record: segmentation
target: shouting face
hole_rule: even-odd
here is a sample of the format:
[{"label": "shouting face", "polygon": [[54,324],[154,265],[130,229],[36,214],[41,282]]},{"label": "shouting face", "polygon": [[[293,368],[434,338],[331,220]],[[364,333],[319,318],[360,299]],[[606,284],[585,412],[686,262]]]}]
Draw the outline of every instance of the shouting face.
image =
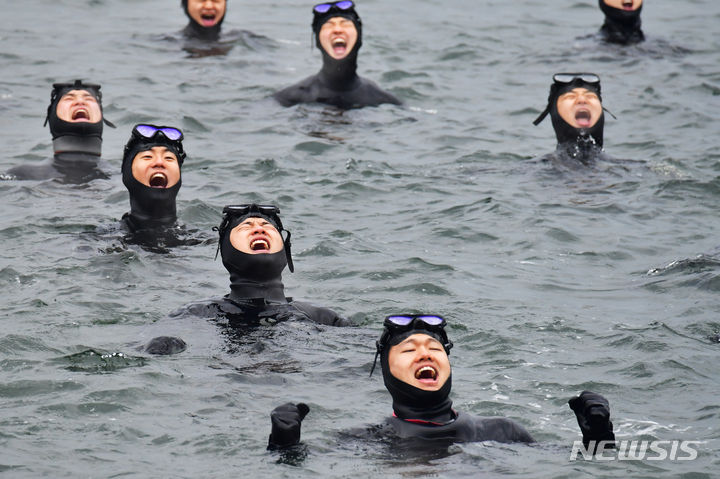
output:
[{"label": "shouting face", "polygon": [[613,8],[629,11],[633,11],[638,9],[642,6],[643,0],[603,0],[605,4]]},{"label": "shouting face", "polygon": [[410,336],[390,349],[388,357],[388,364],[392,375],[398,379],[417,388],[429,391],[435,391],[440,389],[450,376],[451,370],[449,359],[442,344],[435,338],[426,334],[418,333]]},{"label": "shouting face", "polygon": [[278,231],[272,224],[265,219],[260,217],[249,217],[243,221],[237,226],[231,230],[230,237],[230,242],[234,248],[244,253],[251,254],[263,254],[276,253],[282,250],[284,246],[281,234]]},{"label": "shouting face", "polygon": [[187,6],[188,12],[191,18],[200,25],[204,27],[212,27],[216,25],[221,21],[225,14],[226,4],[226,0],[188,0]]},{"label": "shouting face", "polygon": [[67,122],[85,122],[96,123],[102,120],[102,113],[99,105],[95,97],[86,90],[72,90],[62,96],[58,102],[56,112],[58,118]]},{"label": "shouting face", "polygon": [[357,30],[353,21],[343,17],[332,17],[325,22],[322,26],[319,33],[319,38],[321,46],[331,57],[337,60],[343,59],[351,52],[357,41]]},{"label": "shouting face", "polygon": [[574,89],[560,96],[557,101],[557,109],[560,116],[570,125],[576,128],[590,128],[596,124],[602,113],[602,105],[598,96],[595,92],[582,88],[574,88]]},{"label": "shouting face", "polygon": [[132,173],[135,179],[146,186],[153,188],[169,188],[177,184],[180,178],[180,167],[175,153],[163,146],[154,146],[150,150],[142,151],[136,154],[133,160],[132,167]]}]

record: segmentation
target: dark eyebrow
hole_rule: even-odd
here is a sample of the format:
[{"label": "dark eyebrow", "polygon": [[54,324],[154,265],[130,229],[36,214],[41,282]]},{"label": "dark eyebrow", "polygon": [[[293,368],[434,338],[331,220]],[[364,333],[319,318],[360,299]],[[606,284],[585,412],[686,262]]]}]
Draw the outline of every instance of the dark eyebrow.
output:
[{"label": "dark eyebrow", "polygon": [[[420,340],[413,338],[410,337],[398,344],[419,344],[417,343],[428,341],[426,340]],[[430,341],[440,344],[441,345],[443,344],[435,338],[431,337],[433,336],[427,336]]]}]

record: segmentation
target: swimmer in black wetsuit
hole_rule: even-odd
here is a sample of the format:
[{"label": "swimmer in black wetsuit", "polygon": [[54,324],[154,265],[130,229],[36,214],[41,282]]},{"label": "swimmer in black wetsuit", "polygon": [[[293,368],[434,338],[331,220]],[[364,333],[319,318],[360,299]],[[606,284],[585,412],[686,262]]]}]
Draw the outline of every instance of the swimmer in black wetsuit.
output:
[{"label": "swimmer in black wetsuit", "polygon": [[[386,317],[384,330],[377,344],[376,362],[379,355],[385,385],[393,399],[393,416],[386,419],[383,425],[373,428],[373,434],[382,437],[394,437],[399,440],[416,440],[439,447],[456,442],[493,441],[508,443],[515,442],[535,442],[523,426],[510,419],[499,417],[479,417],[454,410],[449,395],[451,388],[451,370],[448,354],[452,346],[445,331],[445,319],[435,315],[395,315]],[[576,414],[587,448],[591,441],[614,441],[607,400],[598,394],[585,391],[580,396],[570,400],[570,406]],[[272,449],[287,447],[299,443],[301,422],[309,410],[308,405],[287,403],[276,408],[271,415],[272,429],[268,447]]]},{"label": "swimmer in black wetsuit", "polygon": [[216,41],[220,38],[221,28],[226,12],[226,0],[182,0],[181,4],[189,20],[188,24],[182,31],[183,36],[189,39],[196,39],[208,41]]},{"label": "swimmer in black wetsuit", "polygon": [[[292,273],[294,269],[291,253],[290,231],[284,229],[276,206],[268,205],[247,204],[224,207],[223,220],[217,229],[219,233],[218,251],[222,257],[223,264],[230,274],[230,293],[222,297],[190,304],[169,315],[174,318],[190,316],[212,319],[232,337],[238,331],[243,332],[247,328],[271,325],[281,321],[294,320],[308,320],[320,324],[334,326],[348,326],[353,324],[332,310],[297,301],[285,296],[281,273],[287,265]],[[161,336],[153,339],[145,346],[145,351],[157,355],[168,355],[183,351],[187,345],[182,339],[171,336]],[[287,237],[281,236],[284,230]]]},{"label": "swimmer in black wetsuit", "polygon": [[549,113],[558,142],[555,153],[543,157],[543,161],[551,162],[556,165],[570,166],[580,164],[588,165],[597,160],[612,160],[603,150],[604,110],[601,96],[600,77],[591,73],[559,73],[554,75],[546,108],[533,123],[537,126]]},{"label": "swimmer in black wetsuit", "polygon": [[110,177],[98,168],[101,152],[102,143],[103,123],[114,128],[113,124],[103,117],[101,86],[97,84],[84,83],[80,79],[73,82],[53,84],[53,88],[45,122],[49,125],[53,140],[54,157],[51,162],[41,165],[23,165],[11,169],[8,173],[21,180],[41,180],[58,178],[68,183],[84,183],[98,178],[105,179]]},{"label": "swimmer in black wetsuit", "polygon": [[316,5],[313,10],[314,16],[312,27],[315,37],[316,46],[320,49],[323,59],[323,66],[320,72],[294,85],[277,92],[274,97],[280,104],[287,107],[302,103],[322,103],[332,105],[342,109],[358,108],[368,106],[377,106],[384,103],[402,104],[395,96],[382,90],[374,83],[357,75],[357,64],[358,52],[362,44],[362,23],[354,8],[353,1],[345,0],[337,2]]},{"label": "swimmer in black wetsuit", "polygon": [[[172,315],[178,316],[188,313],[198,316],[215,318],[219,316],[238,326],[267,324],[289,319],[307,319],[317,323],[335,326],[345,326],[352,323],[328,308],[318,307],[286,297],[282,280],[282,272],[287,265],[292,273],[294,269],[291,254],[290,232],[284,229],[279,216],[279,209],[272,205],[247,204],[236,206],[225,206],[223,222],[219,227],[219,251],[222,257],[223,264],[230,274],[230,293],[224,297],[191,305]],[[283,240],[283,230],[287,234]]]},{"label": "swimmer in black wetsuit", "polygon": [[131,136],[124,149],[122,168],[122,180],[129,193],[131,210],[123,216],[122,223],[129,232],[172,227],[176,222],[176,197],[181,186],[181,168],[186,156],[182,145],[183,135],[178,128],[142,124],[134,125]]},{"label": "swimmer in black wetsuit", "polygon": [[599,5],[605,16],[605,20],[599,32],[602,39],[608,43],[612,43],[628,45],[642,42],[645,38],[641,26],[641,20],[640,15],[642,8],[643,0],[599,0]]}]

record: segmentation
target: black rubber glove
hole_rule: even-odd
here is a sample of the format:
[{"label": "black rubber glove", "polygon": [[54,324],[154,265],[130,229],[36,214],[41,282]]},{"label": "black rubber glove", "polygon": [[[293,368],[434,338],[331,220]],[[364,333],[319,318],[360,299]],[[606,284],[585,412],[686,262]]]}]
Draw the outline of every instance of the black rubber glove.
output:
[{"label": "black rubber glove", "polygon": [[175,337],[161,336],[152,339],[145,347],[145,351],[150,354],[157,355],[171,355],[185,351],[187,345],[182,339]]},{"label": "black rubber glove", "polygon": [[271,413],[272,430],[269,439],[268,449],[280,448],[294,445],[300,442],[301,428],[301,422],[310,410],[306,404],[302,403],[295,404],[291,403],[287,403],[275,408]]},{"label": "black rubber glove", "polygon": [[[570,407],[574,412],[583,436],[583,444],[587,450],[590,441],[615,441],[615,436],[613,430],[613,425],[610,419],[609,403],[606,398],[599,394],[588,391],[583,391],[579,396],[572,398],[568,401]],[[614,447],[614,443],[611,445],[609,444],[605,447]]]}]

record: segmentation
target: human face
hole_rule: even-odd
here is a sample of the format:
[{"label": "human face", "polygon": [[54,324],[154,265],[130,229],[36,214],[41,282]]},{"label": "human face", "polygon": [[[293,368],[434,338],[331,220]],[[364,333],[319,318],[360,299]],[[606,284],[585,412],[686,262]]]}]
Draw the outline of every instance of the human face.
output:
[{"label": "human face", "polygon": [[582,88],[576,88],[558,97],[557,103],[557,109],[560,116],[569,124],[575,128],[590,128],[595,125],[602,113],[602,105],[598,96],[595,92]]},{"label": "human face", "polygon": [[222,19],[225,13],[226,5],[226,0],[188,0],[187,9],[190,17],[203,27],[212,27],[218,24]]},{"label": "human face", "polygon": [[642,6],[643,0],[604,0],[605,4],[613,8],[621,9],[622,10],[633,11],[638,9]]},{"label": "human face", "polygon": [[410,336],[397,345],[391,347],[388,356],[388,364],[392,375],[398,379],[417,388],[428,391],[437,391],[444,385],[451,373],[451,369],[448,357],[441,343],[434,338],[426,334],[418,333]]},{"label": "human face", "polygon": [[321,46],[331,57],[337,60],[343,59],[351,52],[355,45],[357,40],[357,31],[353,22],[347,18],[341,17],[332,17],[323,24],[319,33],[319,38]]},{"label": "human face", "polygon": [[180,167],[175,153],[162,146],[155,146],[148,150],[137,153],[133,160],[132,167],[132,173],[135,179],[144,185],[153,188],[169,188],[177,184],[180,178]]},{"label": "human face", "polygon": [[244,253],[251,254],[265,254],[276,253],[282,250],[284,246],[281,234],[278,231],[273,225],[263,218],[257,217],[249,217],[243,221],[230,231],[230,242],[234,248]]},{"label": "human face", "polygon": [[71,90],[60,98],[57,105],[56,112],[59,119],[68,122],[85,122],[96,123],[102,120],[102,115],[100,107],[95,97],[86,90]]}]

